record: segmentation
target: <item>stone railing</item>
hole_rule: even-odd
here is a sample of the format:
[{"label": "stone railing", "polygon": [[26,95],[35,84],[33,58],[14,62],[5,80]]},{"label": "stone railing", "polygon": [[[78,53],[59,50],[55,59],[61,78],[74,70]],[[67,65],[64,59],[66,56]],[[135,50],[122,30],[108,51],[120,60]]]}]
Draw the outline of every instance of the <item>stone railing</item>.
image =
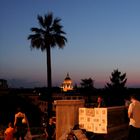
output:
[{"label": "stone railing", "polygon": [[107,140],[127,140],[128,130],[128,124],[127,109],[126,110],[125,106],[117,106],[115,107],[108,107],[108,133],[103,137]]}]

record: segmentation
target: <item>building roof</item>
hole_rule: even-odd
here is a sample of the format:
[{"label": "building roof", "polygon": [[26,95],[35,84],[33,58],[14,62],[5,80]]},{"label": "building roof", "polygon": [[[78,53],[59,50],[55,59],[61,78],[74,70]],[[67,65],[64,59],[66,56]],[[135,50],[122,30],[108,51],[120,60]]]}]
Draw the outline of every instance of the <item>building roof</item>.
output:
[{"label": "building roof", "polygon": [[68,72],[67,75],[65,79],[66,80],[71,80],[71,77],[70,79]]}]

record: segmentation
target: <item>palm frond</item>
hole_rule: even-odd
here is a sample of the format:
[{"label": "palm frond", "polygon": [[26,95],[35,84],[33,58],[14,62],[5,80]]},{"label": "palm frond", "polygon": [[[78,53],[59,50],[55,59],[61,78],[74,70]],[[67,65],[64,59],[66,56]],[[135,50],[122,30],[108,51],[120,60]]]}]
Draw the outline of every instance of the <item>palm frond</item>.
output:
[{"label": "palm frond", "polygon": [[53,14],[51,13],[49,13],[43,17],[38,15],[38,19],[40,26],[40,28],[36,28],[36,27],[31,28],[31,32],[35,33],[28,36],[28,40],[31,40],[31,44],[32,48],[42,49],[40,50],[44,51],[45,50],[47,46],[49,46],[54,47],[58,45],[59,48],[63,48],[64,47],[66,42],[67,42],[67,40],[65,36],[62,36],[66,34],[62,29],[63,27],[60,23],[61,19],[59,18],[55,18],[53,21]]},{"label": "palm frond", "polygon": [[45,28],[45,24],[42,16],[38,15],[37,20],[38,18],[39,25],[44,28]]},{"label": "palm frond", "polygon": [[56,41],[56,45],[57,44],[59,48],[63,48],[64,47],[66,42],[67,42],[67,40],[64,36],[60,35],[56,35],[55,37]]},{"label": "palm frond", "polygon": [[53,24],[52,29],[55,31],[53,32],[59,33],[62,29],[63,26],[62,26],[58,24],[54,25]]},{"label": "palm frond", "polygon": [[36,33],[39,34],[37,33],[41,33],[45,32],[41,29],[34,27],[30,29],[32,30],[31,31]]},{"label": "palm frond", "polygon": [[28,36],[28,41],[30,38],[31,42],[31,48],[33,48],[40,49],[43,45],[44,47],[44,42],[40,35],[41,34],[33,34]]},{"label": "palm frond", "polygon": [[53,14],[51,12],[49,13],[48,14],[44,16],[44,22],[46,27],[49,28],[51,26],[53,19]]},{"label": "palm frond", "polygon": [[56,25],[54,24],[59,24],[61,20],[60,18],[55,18],[53,24]]}]

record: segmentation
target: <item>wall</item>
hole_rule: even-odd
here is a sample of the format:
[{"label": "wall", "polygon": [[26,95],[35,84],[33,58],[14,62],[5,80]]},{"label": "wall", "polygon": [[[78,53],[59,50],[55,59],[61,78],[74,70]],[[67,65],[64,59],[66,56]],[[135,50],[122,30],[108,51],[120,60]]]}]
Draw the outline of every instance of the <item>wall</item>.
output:
[{"label": "wall", "polygon": [[57,100],[56,102],[55,100],[56,110],[56,140],[63,140],[72,128],[77,124],[78,124],[78,117],[79,111],[78,111],[80,107],[84,107],[84,100]]}]

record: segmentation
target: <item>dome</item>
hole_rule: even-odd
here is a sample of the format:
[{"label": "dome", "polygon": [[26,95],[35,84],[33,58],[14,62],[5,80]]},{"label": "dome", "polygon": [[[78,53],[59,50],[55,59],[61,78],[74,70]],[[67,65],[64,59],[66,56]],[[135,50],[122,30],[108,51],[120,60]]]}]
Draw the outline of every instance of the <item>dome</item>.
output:
[{"label": "dome", "polygon": [[68,73],[64,81],[69,81],[70,80],[71,82],[71,77],[70,79],[69,75]]},{"label": "dome", "polygon": [[70,79],[68,72],[67,75],[63,82],[61,87],[63,90],[64,91],[73,90],[73,87],[71,77]]}]

